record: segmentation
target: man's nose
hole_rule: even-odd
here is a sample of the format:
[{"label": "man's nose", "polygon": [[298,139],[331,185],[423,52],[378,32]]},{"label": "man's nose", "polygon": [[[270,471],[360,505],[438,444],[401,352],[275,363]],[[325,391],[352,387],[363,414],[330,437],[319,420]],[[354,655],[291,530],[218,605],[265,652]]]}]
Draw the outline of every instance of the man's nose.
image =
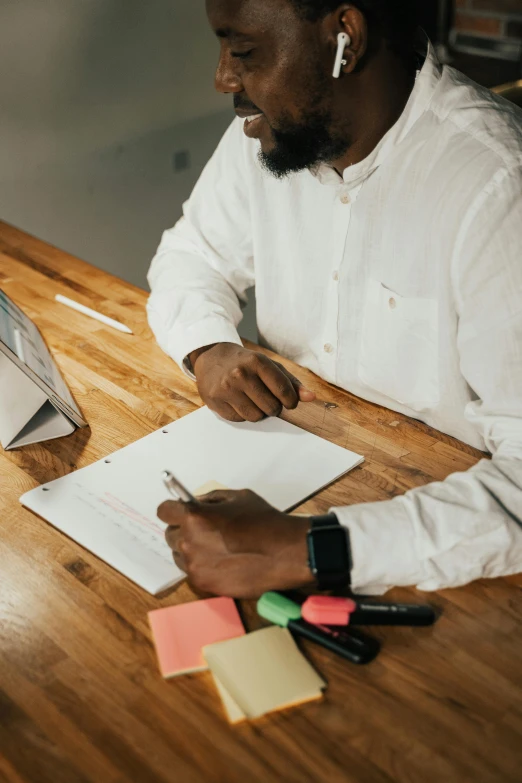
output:
[{"label": "man's nose", "polygon": [[235,63],[230,55],[223,53],[220,58],[215,76],[215,88],[218,92],[226,94],[242,92],[244,88],[235,68]]}]

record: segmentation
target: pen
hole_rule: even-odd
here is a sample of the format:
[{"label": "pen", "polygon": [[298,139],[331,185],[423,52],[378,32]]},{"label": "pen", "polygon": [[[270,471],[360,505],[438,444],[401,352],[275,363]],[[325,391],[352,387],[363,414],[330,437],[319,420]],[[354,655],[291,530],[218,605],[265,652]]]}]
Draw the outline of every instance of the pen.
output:
[{"label": "pen", "polygon": [[193,503],[197,502],[193,495],[188,491],[180,481],[173,476],[173,474],[168,471],[163,471],[162,475],[163,481],[167,489],[176,500],[186,503]]},{"label": "pen", "polygon": [[380,645],[378,641],[364,635],[360,632],[310,624],[301,618],[301,607],[283,595],[273,592],[267,592],[258,600],[257,609],[259,615],[275,624],[288,629],[294,634],[300,636],[320,645],[355,664],[366,664],[372,661],[378,654],[380,650]]},{"label": "pen", "polygon": [[59,294],[54,297],[56,301],[65,305],[72,309],[90,317],[119,331],[128,334],[133,334],[131,329],[117,321],[101,314],[62,295]]}]

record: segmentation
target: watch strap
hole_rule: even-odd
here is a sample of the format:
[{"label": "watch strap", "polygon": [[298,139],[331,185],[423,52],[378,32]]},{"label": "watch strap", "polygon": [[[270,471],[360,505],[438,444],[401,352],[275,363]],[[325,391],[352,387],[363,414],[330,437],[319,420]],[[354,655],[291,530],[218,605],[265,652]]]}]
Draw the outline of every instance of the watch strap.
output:
[{"label": "watch strap", "polygon": [[330,527],[340,525],[339,521],[336,515],[332,512],[327,514],[319,516],[312,516],[310,520],[311,528],[312,529],[323,527]]},{"label": "watch strap", "polygon": [[345,574],[332,574],[317,572],[313,573],[317,581],[319,590],[330,590],[350,587],[351,583],[351,573],[353,565],[349,530],[340,523],[335,513],[331,512],[324,515],[310,517],[310,532],[326,528],[342,528],[346,536],[347,558],[348,566]]}]

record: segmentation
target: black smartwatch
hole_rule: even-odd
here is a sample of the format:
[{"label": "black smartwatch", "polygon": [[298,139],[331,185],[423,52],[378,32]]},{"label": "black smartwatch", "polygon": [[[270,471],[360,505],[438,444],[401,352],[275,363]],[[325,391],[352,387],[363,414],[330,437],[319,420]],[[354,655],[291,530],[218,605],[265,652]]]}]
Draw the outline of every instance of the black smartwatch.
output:
[{"label": "black smartwatch", "polygon": [[345,527],[340,524],[335,514],[331,513],[323,516],[316,516],[311,518],[311,526],[307,536],[309,559],[309,566],[317,581],[319,590],[330,590],[349,587],[351,582],[352,559],[349,532]]}]

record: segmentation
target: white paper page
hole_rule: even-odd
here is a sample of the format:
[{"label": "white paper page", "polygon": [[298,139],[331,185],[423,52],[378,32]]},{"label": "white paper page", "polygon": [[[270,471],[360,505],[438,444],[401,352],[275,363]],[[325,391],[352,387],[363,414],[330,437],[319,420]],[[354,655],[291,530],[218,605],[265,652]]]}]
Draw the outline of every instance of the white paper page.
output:
[{"label": "white paper page", "polygon": [[179,580],[182,575],[173,562],[171,552],[163,538],[165,526],[156,518],[157,505],[170,498],[161,478],[162,471],[170,470],[192,493],[208,481],[216,481],[231,489],[252,489],[281,511],[292,508],[363,461],[361,456],[337,446],[279,419],[267,419],[257,424],[224,422],[207,408],[202,408],[92,465],[28,493],[21,498],[21,502],[151,593],[157,593]]}]

